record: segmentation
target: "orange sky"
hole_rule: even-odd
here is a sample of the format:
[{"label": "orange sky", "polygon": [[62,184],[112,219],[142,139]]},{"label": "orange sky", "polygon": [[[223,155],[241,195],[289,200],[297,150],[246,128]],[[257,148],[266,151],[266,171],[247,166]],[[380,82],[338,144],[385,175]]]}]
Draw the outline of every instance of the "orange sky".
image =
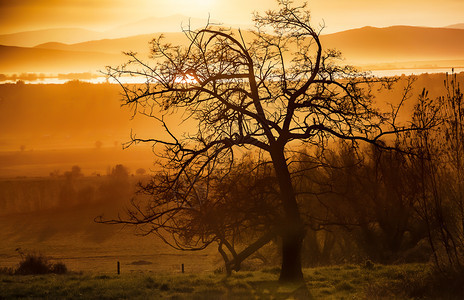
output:
[{"label": "orange sky", "polygon": [[[164,17],[176,14],[181,14],[192,17],[207,18],[209,12],[213,19],[232,24],[249,22],[252,12],[275,7],[277,3],[273,0],[147,0],[41,0],[0,0],[0,34],[29,30],[59,27],[79,27],[101,31],[149,17]],[[464,0],[391,0],[387,1],[369,0],[313,0],[308,2],[316,24],[324,20],[326,25],[325,33],[332,32],[369,25],[382,27],[392,25],[444,26],[464,22]]]}]

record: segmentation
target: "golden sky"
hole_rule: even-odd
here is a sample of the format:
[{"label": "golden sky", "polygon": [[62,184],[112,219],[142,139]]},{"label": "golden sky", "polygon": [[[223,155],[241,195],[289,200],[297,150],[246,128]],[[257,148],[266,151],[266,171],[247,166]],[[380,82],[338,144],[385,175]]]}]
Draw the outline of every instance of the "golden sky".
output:
[{"label": "golden sky", "polygon": [[[252,12],[276,7],[276,1],[270,0],[129,0],[0,0],[0,34],[29,30],[49,28],[76,27],[102,31],[118,26],[150,17],[164,17],[176,14],[181,14],[191,17],[207,18],[209,12],[212,19],[231,24],[241,24],[249,22]],[[325,34],[346,29],[355,28],[369,25],[381,27],[394,25],[441,26],[464,22],[464,0],[458,0],[355,0],[311,0],[309,4],[315,25],[324,20],[326,27]]]}]

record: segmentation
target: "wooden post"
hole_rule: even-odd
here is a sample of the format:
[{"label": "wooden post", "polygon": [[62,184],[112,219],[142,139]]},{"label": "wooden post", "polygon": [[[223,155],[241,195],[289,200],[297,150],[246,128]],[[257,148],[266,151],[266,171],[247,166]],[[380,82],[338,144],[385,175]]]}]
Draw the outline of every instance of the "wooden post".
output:
[{"label": "wooden post", "polygon": [[120,263],[121,262],[117,261],[117,274],[120,275]]},{"label": "wooden post", "polygon": [[182,273],[184,273],[184,264],[181,265]]}]

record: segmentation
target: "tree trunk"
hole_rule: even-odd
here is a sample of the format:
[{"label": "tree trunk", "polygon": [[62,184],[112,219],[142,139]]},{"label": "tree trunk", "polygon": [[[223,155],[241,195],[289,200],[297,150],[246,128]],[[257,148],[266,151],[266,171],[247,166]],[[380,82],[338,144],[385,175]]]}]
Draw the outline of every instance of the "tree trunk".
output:
[{"label": "tree trunk", "polygon": [[301,259],[301,253],[303,241],[305,233],[304,226],[300,214],[286,160],[284,154],[283,147],[279,147],[270,151],[280,190],[282,205],[283,205],[284,217],[282,222],[280,234],[282,238],[282,266],[279,281],[284,282],[296,282],[303,281],[303,277]]},{"label": "tree trunk", "polygon": [[[239,271],[241,267],[241,263],[246,259],[272,240],[275,236],[275,232],[268,232],[261,237],[253,243],[246,247],[244,250],[237,254],[235,254],[231,260],[225,260],[226,271],[228,276],[230,276],[232,270]],[[225,254],[224,252],[223,257],[226,258]]]},{"label": "tree trunk", "polygon": [[288,226],[283,230],[285,230],[282,235],[282,264],[280,276],[278,281],[285,282],[298,282],[303,281],[303,277],[301,259],[301,254],[302,246],[304,235],[304,230],[300,228],[291,228]]}]

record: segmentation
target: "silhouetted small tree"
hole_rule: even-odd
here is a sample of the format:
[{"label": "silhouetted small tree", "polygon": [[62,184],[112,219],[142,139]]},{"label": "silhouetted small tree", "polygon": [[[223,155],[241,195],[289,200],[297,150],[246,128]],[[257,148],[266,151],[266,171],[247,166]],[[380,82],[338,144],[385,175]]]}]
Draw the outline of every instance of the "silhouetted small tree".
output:
[{"label": "silhouetted small tree", "polygon": [[66,171],[64,174],[65,178],[69,180],[73,180],[83,176],[82,172],[80,167],[76,165],[74,165],[73,167],[72,165],[71,171]]},{"label": "silhouetted small tree", "polygon": [[123,180],[128,178],[129,174],[128,168],[121,164],[117,164],[112,170],[110,176],[114,177],[114,178]]},{"label": "silhouetted small tree", "polygon": [[140,176],[143,175],[147,174],[146,173],[146,170],[143,168],[139,168],[136,170],[136,174]]}]

